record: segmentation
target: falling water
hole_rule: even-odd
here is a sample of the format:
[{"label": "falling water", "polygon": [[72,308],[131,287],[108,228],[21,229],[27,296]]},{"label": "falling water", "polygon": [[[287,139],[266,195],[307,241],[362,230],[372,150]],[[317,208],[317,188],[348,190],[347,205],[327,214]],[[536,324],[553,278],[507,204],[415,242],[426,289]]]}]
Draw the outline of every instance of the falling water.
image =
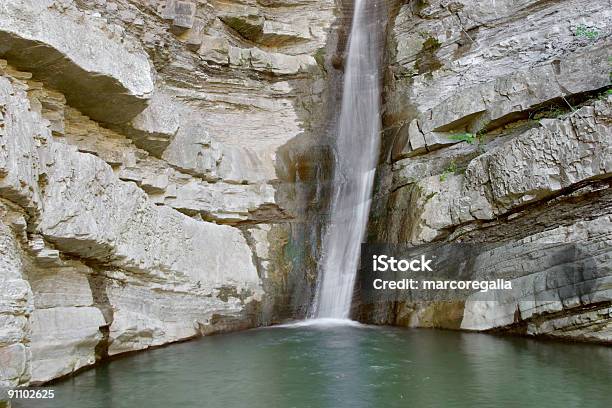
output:
[{"label": "falling water", "polygon": [[353,289],[359,261],[360,247],[364,237],[370,206],[374,174],[379,151],[380,111],[380,47],[379,38],[380,26],[378,1],[369,0],[355,0],[353,19],[345,68],[342,102],[335,148],[336,156],[330,219],[323,241],[323,256],[312,317],[323,318],[348,319],[350,311]]}]

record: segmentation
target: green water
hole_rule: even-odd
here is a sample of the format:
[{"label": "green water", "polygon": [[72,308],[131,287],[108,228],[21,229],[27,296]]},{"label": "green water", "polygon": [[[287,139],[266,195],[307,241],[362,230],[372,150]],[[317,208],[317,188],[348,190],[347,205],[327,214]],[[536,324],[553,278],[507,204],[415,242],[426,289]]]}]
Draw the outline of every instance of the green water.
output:
[{"label": "green water", "polygon": [[137,354],[105,364],[49,387],[55,389],[55,400],[16,403],[16,407],[140,408],[195,407],[218,408],[270,408],[311,407],[315,408],[398,407],[611,407],[612,347],[565,344],[455,332],[373,327],[343,327],[269,328],[209,337]]}]

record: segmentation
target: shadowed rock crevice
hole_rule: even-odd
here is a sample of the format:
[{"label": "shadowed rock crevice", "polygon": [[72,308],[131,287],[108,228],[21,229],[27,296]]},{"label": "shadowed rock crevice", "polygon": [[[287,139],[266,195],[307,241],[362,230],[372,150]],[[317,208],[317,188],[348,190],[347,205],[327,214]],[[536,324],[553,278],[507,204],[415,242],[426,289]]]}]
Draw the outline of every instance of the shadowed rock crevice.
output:
[{"label": "shadowed rock crevice", "polygon": [[129,90],[115,78],[88,72],[72,62],[65,55],[41,42],[30,41],[5,33],[0,33],[0,41],[3,45],[0,51],[0,55],[18,69],[31,72],[39,79],[51,87],[60,91],[66,96],[68,103],[80,109],[93,119],[110,124],[124,123],[130,120],[147,107],[147,101],[143,96],[129,95]]},{"label": "shadowed rock crevice", "polygon": [[107,283],[105,278],[96,272],[88,275],[88,280],[93,299],[93,305],[99,309],[104,317],[105,324],[99,328],[102,335],[102,339],[98,343],[95,348],[96,361],[104,360],[108,358],[109,337],[110,327],[113,322],[113,307],[106,292],[106,287]]}]

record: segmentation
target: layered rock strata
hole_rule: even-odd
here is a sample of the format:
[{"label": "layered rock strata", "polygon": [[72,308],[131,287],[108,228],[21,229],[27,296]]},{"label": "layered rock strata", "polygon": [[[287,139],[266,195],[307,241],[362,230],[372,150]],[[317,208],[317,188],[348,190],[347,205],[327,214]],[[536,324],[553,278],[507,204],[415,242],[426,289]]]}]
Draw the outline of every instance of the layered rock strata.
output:
[{"label": "layered rock strata", "polygon": [[[612,114],[610,40],[612,15],[604,2],[526,2],[434,1],[397,4],[393,27],[387,39],[389,64],[385,82],[385,148],[378,174],[378,188],[371,216],[369,241],[405,244],[416,250],[436,245],[440,261],[454,264],[456,276],[465,279],[509,279],[516,289],[497,298],[478,293],[454,300],[436,298],[431,292],[413,296],[399,293],[383,299],[368,291],[355,311],[363,320],[402,325],[501,331],[607,343],[611,342],[612,268],[610,177],[612,173]],[[453,249],[457,243],[478,243],[472,254],[462,254]]]},{"label": "layered rock strata", "polygon": [[[325,98],[325,50],[335,17],[335,2],[175,1],[22,0],[0,2],[0,302],[0,388],[39,384],[74,372],[107,357],[221,331],[268,324],[279,318],[275,301],[292,296],[286,284],[288,266],[298,254],[287,253],[293,223],[300,223],[300,210],[284,192],[295,190],[291,144],[306,140],[318,121],[307,113]],[[279,178],[277,167],[289,165]]]},{"label": "layered rock strata", "polygon": [[[100,359],[202,335],[305,316],[316,281],[319,241],[325,222],[334,157],[332,148],[351,1],[269,0],[0,0],[0,388],[43,383],[90,366]],[[391,15],[386,48],[383,145],[369,230],[369,241],[405,244],[415,251],[431,245],[445,253],[447,265],[466,255],[452,250],[457,243],[473,245],[466,262],[460,264],[461,278],[506,278],[517,290],[494,299],[474,292],[460,300],[440,299],[428,294],[415,298],[396,293],[384,298],[358,290],[355,314],[363,321],[398,325],[499,331],[605,343],[610,341],[611,122],[610,69],[610,11],[604,2],[468,1],[389,2]]]}]

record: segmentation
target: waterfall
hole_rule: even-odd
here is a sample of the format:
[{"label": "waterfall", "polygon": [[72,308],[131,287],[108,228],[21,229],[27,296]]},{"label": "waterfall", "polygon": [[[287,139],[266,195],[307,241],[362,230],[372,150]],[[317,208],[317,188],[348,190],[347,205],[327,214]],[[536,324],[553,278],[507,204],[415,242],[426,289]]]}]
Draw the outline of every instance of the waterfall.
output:
[{"label": "waterfall", "polygon": [[336,156],[330,218],[322,243],[322,257],[312,317],[345,319],[349,317],[353,290],[359,262],[360,250],[367,224],[375,170],[379,152],[380,124],[380,79],[379,75],[381,52],[380,38],[381,24],[379,18],[380,6],[377,1],[365,0],[355,0],[353,18],[345,64],[342,102],[335,145]]}]

